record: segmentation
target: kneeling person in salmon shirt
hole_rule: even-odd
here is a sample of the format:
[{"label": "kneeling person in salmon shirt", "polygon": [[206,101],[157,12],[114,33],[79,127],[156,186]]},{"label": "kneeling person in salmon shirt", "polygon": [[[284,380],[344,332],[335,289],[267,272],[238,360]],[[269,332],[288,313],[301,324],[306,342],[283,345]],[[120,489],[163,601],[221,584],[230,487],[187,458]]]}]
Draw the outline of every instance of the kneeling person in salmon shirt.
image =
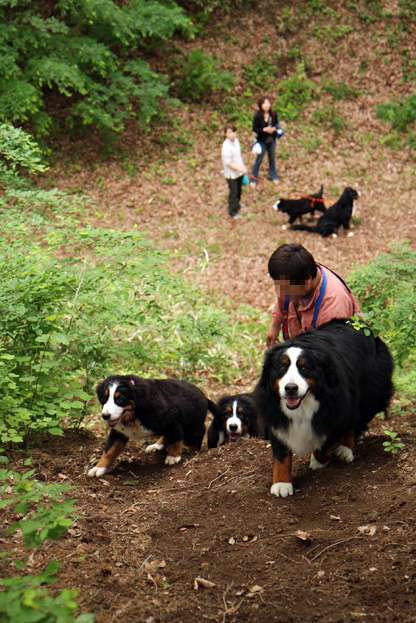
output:
[{"label": "kneeling person in salmon shirt", "polygon": [[277,299],[272,312],[272,321],[266,337],[266,343],[268,348],[279,342],[279,334],[282,329],[284,340],[293,338],[302,333],[313,329],[333,319],[348,318],[360,313],[360,309],[356,300],[348,287],[339,276],[326,267],[316,262],[310,252],[301,245],[297,244],[284,244],[277,248],[271,256],[268,263],[268,271],[274,282]]}]

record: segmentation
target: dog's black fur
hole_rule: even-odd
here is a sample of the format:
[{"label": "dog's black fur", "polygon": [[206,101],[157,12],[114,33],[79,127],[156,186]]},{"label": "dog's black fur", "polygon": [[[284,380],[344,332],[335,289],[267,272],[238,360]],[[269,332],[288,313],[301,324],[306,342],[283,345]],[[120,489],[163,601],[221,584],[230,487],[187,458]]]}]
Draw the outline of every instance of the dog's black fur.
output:
[{"label": "dog's black fur", "polygon": [[216,404],[207,398],[199,388],[188,382],[172,379],[146,379],[131,375],[124,376],[114,375],[99,383],[96,389],[98,398],[102,406],[102,416],[108,423],[111,428],[102,457],[98,464],[89,471],[89,475],[100,477],[107,471],[121,452],[129,439],[141,438],[147,434],[153,434],[161,437],[156,444],[149,445],[146,452],[167,448],[166,464],[172,464],[180,462],[182,443],[200,449],[205,432],[205,420],[208,409],[214,415],[218,414]]},{"label": "dog's black fur", "polygon": [[217,403],[217,412],[208,430],[207,437],[209,449],[221,445],[227,441],[236,441],[243,436],[255,437],[264,436],[262,422],[258,417],[257,411],[253,395],[246,393],[245,394],[227,395],[221,397]]},{"label": "dog's black fur", "polygon": [[320,217],[315,226],[301,225],[295,225],[291,226],[291,230],[306,231],[319,234],[323,237],[327,237],[333,235],[335,238],[338,228],[342,225],[347,236],[350,228],[350,222],[353,211],[353,201],[358,199],[359,193],[351,187],[347,187],[343,192],[341,196],[336,203],[326,210],[324,214]]},{"label": "dog's black fur", "polygon": [[[318,193],[310,195],[307,197],[296,199],[284,199],[284,198],[277,200],[273,207],[276,211],[288,214],[289,218],[288,225],[292,225],[298,218],[302,223],[302,216],[309,213],[313,215],[315,210],[325,213],[326,209],[324,202],[322,201],[323,189],[322,184]],[[313,199],[318,199],[318,201],[313,201]],[[285,224],[282,228],[286,228]]]},{"label": "dog's black fur", "polygon": [[379,337],[375,338],[368,328],[355,328],[346,320],[334,320],[308,333],[302,334],[291,340],[275,346],[266,353],[262,374],[255,393],[258,410],[269,432],[274,459],[274,468],[272,494],[284,497],[293,494],[291,471],[291,455],[312,452],[311,465],[313,469],[324,466],[331,456],[332,451],[347,463],[355,458],[352,452],[355,440],[375,415],[387,408],[394,389],[392,381],[393,365],[389,349]]}]

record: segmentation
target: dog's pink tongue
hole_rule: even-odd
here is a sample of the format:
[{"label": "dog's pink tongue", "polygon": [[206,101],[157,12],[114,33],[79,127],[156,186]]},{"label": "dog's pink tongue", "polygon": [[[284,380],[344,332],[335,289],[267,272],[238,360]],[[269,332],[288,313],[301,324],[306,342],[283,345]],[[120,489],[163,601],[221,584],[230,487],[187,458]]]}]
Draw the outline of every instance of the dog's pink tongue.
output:
[{"label": "dog's pink tongue", "polygon": [[293,408],[297,406],[298,406],[299,400],[299,398],[297,397],[287,397],[286,400],[287,404],[289,408]]}]

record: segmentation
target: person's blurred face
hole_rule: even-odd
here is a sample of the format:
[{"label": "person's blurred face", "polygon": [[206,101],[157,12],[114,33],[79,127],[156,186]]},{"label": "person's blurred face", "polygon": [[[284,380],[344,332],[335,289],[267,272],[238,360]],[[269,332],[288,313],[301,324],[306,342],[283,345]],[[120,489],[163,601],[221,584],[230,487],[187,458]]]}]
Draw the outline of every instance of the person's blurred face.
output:
[{"label": "person's blurred face", "polygon": [[236,131],[234,131],[230,128],[227,128],[226,132],[225,133],[225,137],[232,141],[234,141],[237,135]]},{"label": "person's blurred face", "polygon": [[261,108],[263,112],[267,112],[270,111],[271,107],[270,101],[266,98],[262,104],[261,103]]},{"label": "person's blurred face", "polygon": [[312,283],[312,279],[311,277],[304,281],[289,277],[286,275],[281,275],[278,280],[274,280],[274,285],[275,291],[278,297],[283,298],[288,295],[292,301],[298,301],[308,293],[311,289]]}]

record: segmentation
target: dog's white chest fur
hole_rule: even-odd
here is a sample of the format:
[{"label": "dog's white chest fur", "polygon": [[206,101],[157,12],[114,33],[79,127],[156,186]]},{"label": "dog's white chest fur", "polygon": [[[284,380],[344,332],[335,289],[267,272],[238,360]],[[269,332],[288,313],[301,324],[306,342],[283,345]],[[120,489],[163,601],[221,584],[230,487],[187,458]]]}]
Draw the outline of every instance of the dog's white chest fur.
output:
[{"label": "dog's white chest fur", "polygon": [[[296,454],[300,456],[313,451],[320,449],[325,439],[324,435],[317,435],[313,428],[312,423],[313,418],[319,407],[319,402],[309,390],[309,386],[307,382],[300,373],[296,363],[302,354],[302,349],[295,347],[289,347],[285,354],[289,357],[290,364],[286,372],[279,382],[280,405],[283,412],[289,420],[289,426],[285,429],[278,429],[272,426],[272,433],[290,449]],[[298,396],[303,397],[299,406],[295,409],[289,409],[286,403],[285,394],[285,387],[290,384],[298,386]]]}]

